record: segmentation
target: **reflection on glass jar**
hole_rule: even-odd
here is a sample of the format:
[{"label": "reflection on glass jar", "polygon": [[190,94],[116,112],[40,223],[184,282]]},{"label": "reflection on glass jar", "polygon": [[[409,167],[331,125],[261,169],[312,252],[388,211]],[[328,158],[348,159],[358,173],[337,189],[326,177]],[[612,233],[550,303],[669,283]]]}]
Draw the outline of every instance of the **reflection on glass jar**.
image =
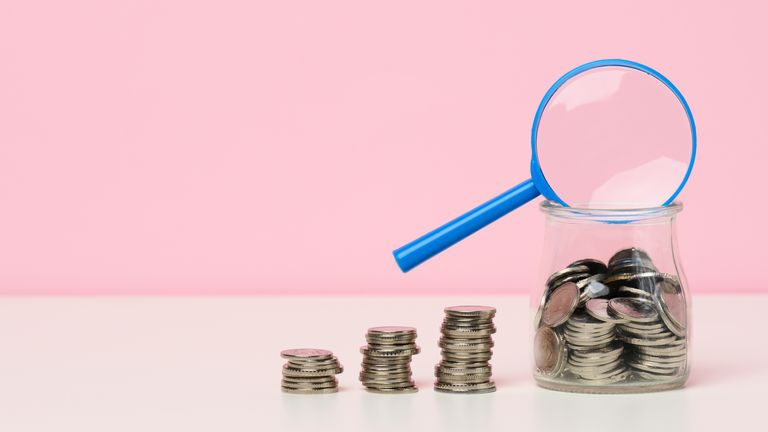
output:
[{"label": "reflection on glass jar", "polygon": [[542,265],[541,284],[532,295],[534,362],[534,377],[540,386],[554,390],[595,393],[622,393],[664,390],[682,386],[688,377],[690,366],[690,297],[678,254],[675,230],[675,217],[682,209],[682,204],[675,203],[662,207],[640,209],[600,210],[561,206],[546,200],[540,207],[546,215],[545,247]]}]

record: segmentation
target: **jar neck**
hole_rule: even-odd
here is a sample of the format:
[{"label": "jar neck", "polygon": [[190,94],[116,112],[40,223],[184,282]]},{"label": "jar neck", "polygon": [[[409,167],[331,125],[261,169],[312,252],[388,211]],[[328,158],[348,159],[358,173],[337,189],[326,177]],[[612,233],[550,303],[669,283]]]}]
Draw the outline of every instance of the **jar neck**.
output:
[{"label": "jar neck", "polygon": [[540,203],[540,208],[550,219],[562,222],[583,223],[634,224],[632,225],[653,224],[671,222],[674,218],[683,208],[682,203],[676,201],[666,206],[646,208],[622,209],[596,209],[574,206],[566,207],[551,201],[546,200]]}]

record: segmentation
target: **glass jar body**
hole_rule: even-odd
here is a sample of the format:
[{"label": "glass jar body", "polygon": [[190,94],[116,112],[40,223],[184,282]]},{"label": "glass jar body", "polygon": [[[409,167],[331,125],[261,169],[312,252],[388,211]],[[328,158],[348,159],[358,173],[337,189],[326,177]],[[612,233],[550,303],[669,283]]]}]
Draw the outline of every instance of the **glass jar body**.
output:
[{"label": "glass jar body", "polygon": [[656,208],[628,210],[597,210],[563,207],[545,200],[540,207],[546,216],[544,249],[538,285],[530,299],[533,317],[533,374],[538,386],[554,390],[593,393],[628,393],[665,390],[682,386],[688,378],[690,367],[690,295],[678,252],[675,228],[676,215],[683,207],[678,203]]}]

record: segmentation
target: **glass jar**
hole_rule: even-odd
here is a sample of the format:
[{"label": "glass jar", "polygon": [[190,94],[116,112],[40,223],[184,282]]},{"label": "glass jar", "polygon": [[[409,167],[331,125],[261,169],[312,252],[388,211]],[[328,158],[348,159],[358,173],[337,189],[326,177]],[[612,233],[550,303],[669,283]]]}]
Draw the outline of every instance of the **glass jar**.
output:
[{"label": "glass jar", "polygon": [[546,215],[545,243],[540,278],[541,283],[532,295],[534,360],[533,373],[538,386],[554,390],[591,393],[626,393],[656,391],[681,387],[688,378],[690,366],[690,297],[677,248],[675,218],[683,206],[676,202],[664,207],[624,210],[600,210],[563,206],[545,200],[540,207]]}]

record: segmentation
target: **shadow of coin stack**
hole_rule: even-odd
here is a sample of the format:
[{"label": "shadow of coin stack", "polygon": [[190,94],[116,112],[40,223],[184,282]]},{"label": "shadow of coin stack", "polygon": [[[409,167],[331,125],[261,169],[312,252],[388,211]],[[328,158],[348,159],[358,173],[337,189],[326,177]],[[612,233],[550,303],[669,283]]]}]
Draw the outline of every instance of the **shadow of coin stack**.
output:
[{"label": "shadow of coin stack", "polygon": [[288,360],[283,366],[281,387],[283,392],[301,394],[311,394],[334,393],[338,391],[338,383],[335,375],[343,372],[343,368],[331,351],[320,349],[308,349],[289,349],[281,352],[281,357]]},{"label": "shadow of coin stack", "polygon": [[361,347],[360,351],[363,355],[362,368],[359,379],[369,392],[394,394],[403,393],[412,393],[418,391],[412,378],[411,364],[412,356],[419,353],[420,349],[415,342],[417,335],[416,329],[412,327],[394,326],[383,326],[368,329],[366,336],[367,345]]},{"label": "shadow of coin stack", "polygon": [[433,388],[438,392],[472,394],[494,392],[496,388],[492,379],[492,369],[490,363],[494,343],[491,336],[497,331],[492,321],[496,312],[495,308],[487,306],[454,306],[445,308],[445,317],[441,327],[442,336],[439,343],[443,360],[435,367],[436,380]]}]

